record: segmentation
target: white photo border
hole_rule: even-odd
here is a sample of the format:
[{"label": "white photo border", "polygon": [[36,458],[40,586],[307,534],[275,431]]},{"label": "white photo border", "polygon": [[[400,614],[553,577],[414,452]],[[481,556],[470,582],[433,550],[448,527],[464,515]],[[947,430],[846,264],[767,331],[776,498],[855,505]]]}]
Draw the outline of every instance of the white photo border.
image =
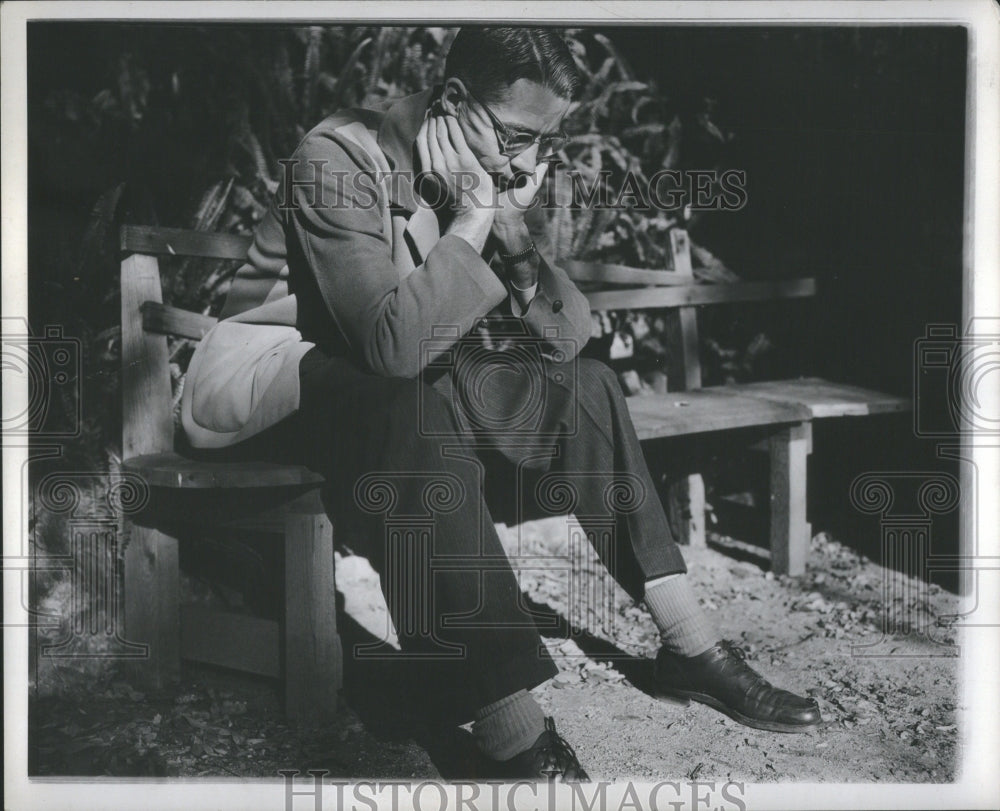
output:
[{"label": "white photo border", "polygon": [[[934,25],[962,25],[968,32],[963,320],[1000,317],[1000,152],[1000,8],[991,0],[939,0],[935,2],[729,2],[508,2],[368,2],[187,2],[7,2],[2,5],[0,97],[2,107],[2,305],[4,320],[27,317],[27,141],[26,24],[30,20],[261,21],[276,23],[462,23],[517,20],[522,23],[606,24]],[[277,775],[274,780],[171,779],[27,779],[28,636],[27,613],[18,588],[4,588],[4,806],[21,811],[34,808],[75,809],[286,809],[285,787]],[[1000,793],[995,768],[1000,759],[997,730],[1000,726],[1000,644],[1000,593],[985,589],[978,594],[980,616],[996,617],[999,625],[964,629],[962,638],[961,729],[961,776],[951,784],[747,784],[742,798],[746,808],[1000,808]],[[972,436],[966,440],[978,474],[977,511],[964,514],[960,529],[964,551],[976,540],[978,557],[1000,559],[998,494],[1000,490],[1000,440]],[[4,559],[20,555],[22,515],[26,515],[28,494],[18,487],[28,448],[3,442]],[[3,374],[4,413],[19,413],[28,400],[26,377]],[[610,785],[606,794],[609,807],[634,807],[626,795],[627,783]],[[547,791],[534,795],[520,792],[534,807],[549,807]],[[996,375],[986,395],[1000,415]],[[501,792],[505,807],[518,808],[512,787]],[[455,787],[444,784],[449,809],[456,807]],[[973,487],[972,474],[963,469],[962,489]],[[294,808],[311,807],[311,799],[299,797]],[[556,798],[567,799],[569,789],[560,786]]]}]

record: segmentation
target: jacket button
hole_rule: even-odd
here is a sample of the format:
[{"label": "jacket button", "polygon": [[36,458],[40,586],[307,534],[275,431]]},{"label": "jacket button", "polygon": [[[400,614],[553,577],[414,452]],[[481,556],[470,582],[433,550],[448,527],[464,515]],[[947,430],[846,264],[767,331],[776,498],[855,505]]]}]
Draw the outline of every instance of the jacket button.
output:
[{"label": "jacket button", "polygon": [[560,312],[563,307],[563,301],[557,299],[552,302],[552,310],[554,314]]}]

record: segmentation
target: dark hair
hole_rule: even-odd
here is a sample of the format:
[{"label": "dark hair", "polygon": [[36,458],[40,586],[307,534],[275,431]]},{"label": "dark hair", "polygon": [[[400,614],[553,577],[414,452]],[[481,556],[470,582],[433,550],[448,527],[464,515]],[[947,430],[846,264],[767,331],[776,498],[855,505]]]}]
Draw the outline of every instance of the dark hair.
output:
[{"label": "dark hair", "polygon": [[509,86],[519,79],[527,79],[537,82],[562,98],[573,99],[582,85],[582,80],[569,49],[562,37],[553,30],[540,28],[481,27],[463,27],[458,33],[446,58],[445,77],[456,77],[471,88],[473,92],[489,101],[498,101]]}]

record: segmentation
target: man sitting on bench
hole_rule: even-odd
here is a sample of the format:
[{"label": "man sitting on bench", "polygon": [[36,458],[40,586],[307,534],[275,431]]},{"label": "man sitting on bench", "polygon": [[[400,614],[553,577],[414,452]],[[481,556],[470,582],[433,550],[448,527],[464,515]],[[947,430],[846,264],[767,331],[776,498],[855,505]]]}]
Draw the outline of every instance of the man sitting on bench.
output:
[{"label": "man sitting on bench", "polygon": [[285,166],[286,179],[256,232],[248,263],[237,273],[219,323],[200,344],[189,368],[181,414],[193,447],[226,449],[310,465],[327,479],[324,497],[337,527],[377,568],[404,655],[430,661],[446,687],[456,724],[473,719],[473,735],[483,756],[484,776],[586,778],[575,756],[527,691],[558,672],[528,615],[520,609],[518,585],[492,522],[507,501],[521,507],[546,501],[576,515],[611,575],[637,602],[644,599],[663,638],[655,669],[658,690],[704,702],[749,726],[792,733],[817,726],[821,717],[814,702],[773,687],[719,637],[697,602],[647,468],[616,377],[606,365],[577,356],[592,330],[588,302],[563,272],[539,253],[529,207],[563,138],[560,128],[581,81],[566,44],[551,30],[522,28],[463,28],[448,55],[444,85],[372,110],[339,111],[314,127]]}]

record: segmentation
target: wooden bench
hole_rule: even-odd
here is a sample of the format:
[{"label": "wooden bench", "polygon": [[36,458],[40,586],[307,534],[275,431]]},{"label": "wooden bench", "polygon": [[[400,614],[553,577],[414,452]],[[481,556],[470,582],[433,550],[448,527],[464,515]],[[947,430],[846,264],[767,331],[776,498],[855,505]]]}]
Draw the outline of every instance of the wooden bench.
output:
[{"label": "wooden bench", "polygon": [[[304,467],[256,462],[225,463],[194,461],[175,452],[173,410],[167,334],[198,341],[216,320],[163,305],[158,255],[245,259],[249,240],[226,235],[125,227],[121,230],[122,388],[123,405],[122,468],[145,479],[151,494],[147,508],[125,525],[125,627],[127,639],[148,645],[148,655],[136,675],[155,687],[178,678],[181,657],[284,679],[286,712],[290,720],[320,722],[333,716],[342,679],[342,649],[336,626],[333,529],[318,495],[322,477]],[[271,533],[283,539],[284,599],[280,620],[268,620],[240,612],[179,604],[178,538],[221,528]]]},{"label": "wooden bench", "polygon": [[[176,677],[181,657],[285,678],[286,706],[291,718],[320,718],[334,710],[342,675],[342,653],[336,627],[332,529],[318,496],[322,478],[302,467],[259,463],[206,463],[175,453],[167,334],[198,341],[217,320],[163,304],[158,257],[167,255],[245,260],[251,237],[124,225],[121,232],[122,267],[123,467],[145,478],[154,496],[147,511],[134,518],[125,552],[125,604],[127,638],[150,645],[142,676],[157,684]],[[811,533],[806,517],[807,469],[812,419],[906,410],[904,399],[814,379],[701,388],[696,308],[701,305],[814,296],[815,280],[706,285],[693,283],[686,233],[672,232],[673,270],[654,271],[578,262],[566,262],[567,271],[583,288],[594,310],[670,308],[669,325],[675,344],[667,374],[673,392],[630,397],[630,410],[640,439],[651,443],[750,428],[770,457],[770,545],[772,570],[799,575],[804,569]],[[272,532],[283,538],[286,588],[282,622],[178,604],[178,536],[212,527],[239,527]],[[704,542],[704,488],[699,474],[681,477],[669,492],[670,510],[685,517],[681,541]]]},{"label": "wooden bench", "polygon": [[[651,440],[753,428],[764,435],[750,446],[768,451],[770,458],[770,568],[777,573],[797,575],[804,573],[812,531],[806,515],[808,485],[807,460],[812,450],[812,420],[839,417],[853,417],[907,411],[911,404],[905,398],[815,378],[702,387],[697,318],[699,306],[811,297],[816,294],[816,281],[810,277],[778,281],[695,284],[691,261],[689,239],[682,229],[671,231],[672,269],[652,270],[574,261],[563,262],[566,271],[583,290],[594,310],[667,308],[669,355],[666,373],[670,394],[646,393],[630,398],[630,409],[640,440]],[[667,496],[667,506],[683,542],[697,544],[705,543],[705,497],[702,477],[697,472],[674,482]]]}]

